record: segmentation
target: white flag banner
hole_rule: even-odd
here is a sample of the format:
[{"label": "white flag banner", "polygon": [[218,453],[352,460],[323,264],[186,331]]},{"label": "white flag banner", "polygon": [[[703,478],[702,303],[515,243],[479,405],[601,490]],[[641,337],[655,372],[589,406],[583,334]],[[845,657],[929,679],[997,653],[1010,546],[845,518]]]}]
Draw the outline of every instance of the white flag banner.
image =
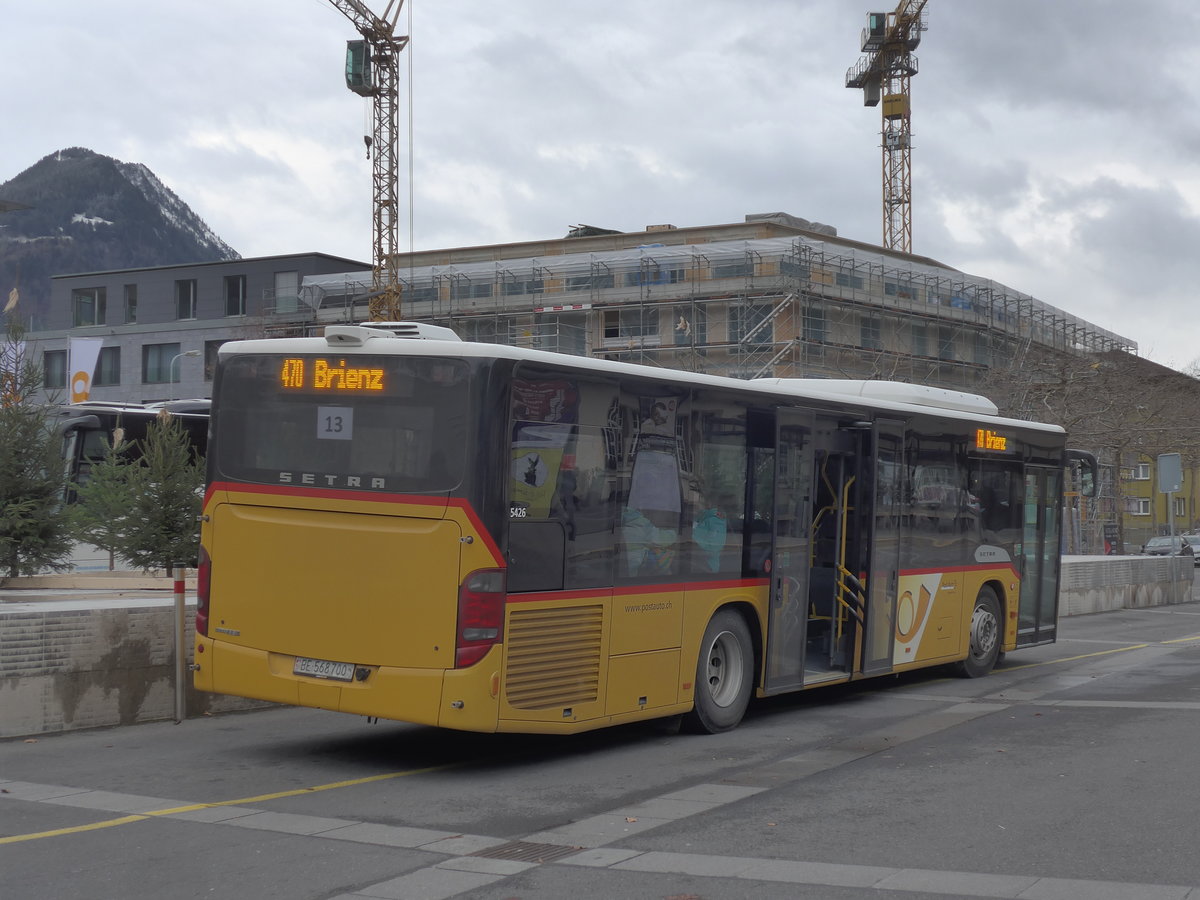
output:
[{"label": "white flag banner", "polygon": [[99,338],[69,338],[68,364],[70,399],[71,404],[89,400],[92,382],[103,340]]}]

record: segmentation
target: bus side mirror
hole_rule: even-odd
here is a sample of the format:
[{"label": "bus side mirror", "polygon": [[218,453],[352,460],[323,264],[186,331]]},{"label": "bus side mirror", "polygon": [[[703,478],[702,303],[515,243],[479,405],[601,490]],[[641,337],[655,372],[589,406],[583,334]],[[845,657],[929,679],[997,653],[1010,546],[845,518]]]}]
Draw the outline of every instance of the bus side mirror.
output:
[{"label": "bus side mirror", "polygon": [[1082,496],[1089,497],[1095,497],[1098,481],[1098,464],[1095,456],[1087,451],[1067,449],[1066,453],[1068,461],[1076,471],[1079,485],[1079,491]]}]

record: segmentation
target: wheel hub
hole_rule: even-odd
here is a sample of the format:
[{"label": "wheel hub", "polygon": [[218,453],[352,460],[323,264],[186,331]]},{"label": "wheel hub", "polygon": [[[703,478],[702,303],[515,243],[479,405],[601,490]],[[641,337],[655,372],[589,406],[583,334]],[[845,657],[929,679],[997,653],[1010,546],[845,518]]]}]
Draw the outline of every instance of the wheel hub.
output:
[{"label": "wheel hub", "polygon": [[986,657],[994,648],[998,639],[998,623],[990,611],[985,606],[978,606],[974,611],[971,626],[971,643],[973,655],[979,658]]}]

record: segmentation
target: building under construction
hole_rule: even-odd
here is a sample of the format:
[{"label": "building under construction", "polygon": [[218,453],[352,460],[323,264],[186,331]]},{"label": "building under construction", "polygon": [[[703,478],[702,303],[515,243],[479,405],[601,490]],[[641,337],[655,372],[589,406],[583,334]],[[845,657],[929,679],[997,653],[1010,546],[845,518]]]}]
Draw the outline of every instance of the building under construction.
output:
[{"label": "building under construction", "polygon": [[[747,216],[743,223],[682,228],[664,224],[629,233],[578,225],[563,239],[414,253],[401,257],[402,318],[448,325],[464,338],[746,378],[779,377],[882,378],[986,392],[986,374],[994,365],[1018,363],[1031,346],[1069,351],[1137,351],[1135,342],[991,280],[969,275],[932,260],[837,237],[836,229],[782,213]],[[298,297],[265,304],[268,334],[305,333],[331,322],[364,321],[371,289],[370,271],[305,277]]]}]

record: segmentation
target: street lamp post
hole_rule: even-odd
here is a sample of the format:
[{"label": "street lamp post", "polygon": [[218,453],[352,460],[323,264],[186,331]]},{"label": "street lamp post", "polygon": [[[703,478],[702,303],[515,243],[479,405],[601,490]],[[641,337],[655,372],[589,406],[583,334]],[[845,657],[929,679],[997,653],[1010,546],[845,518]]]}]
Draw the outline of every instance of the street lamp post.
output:
[{"label": "street lamp post", "polygon": [[176,354],[171,360],[169,366],[169,395],[168,400],[174,400],[175,386],[181,379],[181,371],[178,380],[175,376],[175,363],[183,357],[197,357],[201,355],[201,351],[197,349],[193,349]]}]

